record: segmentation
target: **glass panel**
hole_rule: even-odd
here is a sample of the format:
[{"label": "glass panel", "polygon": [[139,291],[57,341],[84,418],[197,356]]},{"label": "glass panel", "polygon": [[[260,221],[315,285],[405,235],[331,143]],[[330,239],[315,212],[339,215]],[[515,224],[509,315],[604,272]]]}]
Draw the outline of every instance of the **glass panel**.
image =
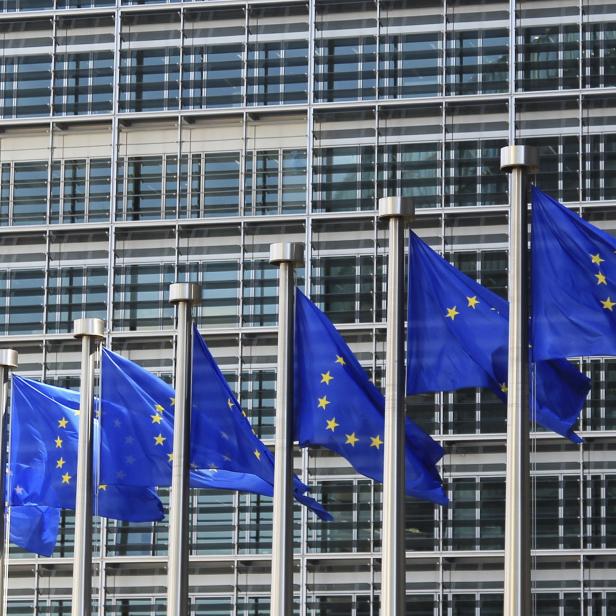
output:
[{"label": "glass panel", "polygon": [[371,210],[375,208],[374,177],[375,154],[373,146],[357,146],[352,147],[315,149],[315,158],[313,170],[313,210],[318,211],[334,212],[341,211]]},{"label": "glass panel", "polygon": [[440,64],[441,54],[442,35],[436,31],[432,33],[418,34],[385,35],[380,37],[379,62],[379,96],[385,98],[407,98],[425,96],[437,96],[440,92],[440,79],[442,71]]},{"label": "glass panel", "polygon": [[328,39],[317,41],[315,47],[315,97],[317,101],[337,102],[341,101],[374,99],[376,95],[376,39],[372,37]]},{"label": "glass panel", "polygon": [[446,94],[473,94],[503,92],[508,91],[508,29],[499,30],[452,32],[447,35],[447,80]]},{"label": "glass panel", "polygon": [[557,25],[523,28],[521,36],[522,40],[521,49],[522,57],[518,69],[518,90],[553,90],[569,88],[577,88],[579,84],[579,33],[577,25]]}]

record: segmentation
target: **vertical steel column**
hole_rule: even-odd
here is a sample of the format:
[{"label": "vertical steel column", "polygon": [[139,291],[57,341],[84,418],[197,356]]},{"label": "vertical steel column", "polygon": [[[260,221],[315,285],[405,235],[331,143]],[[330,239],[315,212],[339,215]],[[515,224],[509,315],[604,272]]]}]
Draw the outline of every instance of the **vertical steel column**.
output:
[{"label": "vertical steel column", "polygon": [[295,313],[294,264],[303,262],[303,246],[299,243],[282,242],[270,245],[270,263],[279,265],[279,318],[278,337],[275,438],[275,452],[271,589],[271,616],[290,616],[293,612],[293,519],[292,515],[293,493],[293,359]]},{"label": "vertical steel column", "polygon": [[381,601],[380,612],[382,616],[402,616],[405,612],[405,538],[404,533],[405,517],[404,513],[405,497],[405,374],[404,347],[404,221],[412,216],[414,210],[410,199],[398,197],[379,198],[379,217],[389,221],[389,255],[388,259],[385,406],[382,535]]},{"label": "vertical steel column", "polygon": [[82,345],[80,389],[80,404],[75,516],[75,548],[73,572],[72,616],[91,616],[92,561],[92,526],[93,472],[93,427],[94,366],[98,343],[104,338],[104,321],[96,318],[82,318],[74,321],[73,336],[81,339]]},{"label": "vertical steel column", "polygon": [[0,488],[1,502],[0,519],[0,616],[5,616],[6,588],[6,582],[8,571],[8,553],[5,552],[9,521],[9,513],[8,500],[6,496],[6,475],[8,468],[8,435],[9,413],[7,406],[10,371],[18,365],[18,352],[11,349],[0,349]]},{"label": "vertical steel column", "polygon": [[531,613],[530,556],[530,474],[529,451],[529,327],[528,288],[529,284],[527,188],[526,173],[537,169],[537,153],[533,147],[512,145],[501,149],[501,169],[510,174],[509,197],[509,309],[507,431],[507,456],[504,585],[504,616],[527,616]]},{"label": "vertical steel column", "polygon": [[170,285],[169,302],[177,305],[177,329],[174,422],[172,480],[169,507],[169,555],[167,583],[167,616],[189,616],[189,513],[190,430],[191,425],[192,357],[192,306],[199,303],[201,295],[200,287],[192,283],[175,283]]}]

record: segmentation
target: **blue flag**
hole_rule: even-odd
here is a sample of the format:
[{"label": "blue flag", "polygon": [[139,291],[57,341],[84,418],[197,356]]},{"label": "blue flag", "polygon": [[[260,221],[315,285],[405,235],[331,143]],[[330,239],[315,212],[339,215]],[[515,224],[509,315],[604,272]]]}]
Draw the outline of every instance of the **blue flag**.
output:
[{"label": "blue flag", "polygon": [[534,358],[538,360],[562,357],[616,355],[616,240],[605,232],[592,225],[537,188],[532,188],[532,334]]},{"label": "blue flag", "polygon": [[[361,474],[382,483],[383,477],[384,398],[380,391],[374,386],[342,337],[331,322],[301,291],[296,290],[295,366],[295,435],[302,447],[320,445],[340,454]],[[448,501],[436,465],[443,455],[443,449],[413,422],[406,419],[406,493],[444,506]]]},{"label": "blue flag", "polygon": [[[76,493],[79,405],[79,393],[74,391],[48,385],[12,375],[10,484],[9,499],[12,505],[32,504],[60,508],[74,509]],[[155,521],[164,518],[162,504],[153,489],[148,487],[132,488],[119,487],[96,482],[94,498],[94,512],[100,516],[129,521]],[[98,419],[94,423],[95,444],[98,438]],[[94,446],[95,468],[97,465],[98,447]]]},{"label": "blue flag", "polygon": [[61,514],[60,509],[50,507],[34,505],[10,506],[10,528],[9,533],[11,542],[24,550],[44,556],[51,556],[54,552],[58,534]]},{"label": "blue flag", "polygon": [[[103,448],[109,455],[102,456],[101,479],[109,484],[170,486],[171,474],[173,435],[173,410],[175,402],[175,392],[172,387],[137,364],[104,348],[102,366],[102,436]],[[239,404],[227,384],[199,333],[194,329],[191,446],[191,487],[247,491],[268,496],[273,496],[273,456],[255,435]],[[309,507],[322,519],[332,519],[319,503],[304,494],[307,488],[296,478],[295,498]]]},{"label": "blue flag", "polygon": [[[448,391],[471,387],[487,387],[505,401],[507,388],[508,336],[508,302],[471,279],[449,264],[411,232],[409,252],[409,270],[407,394],[441,391]],[[535,418],[539,424],[575,442],[582,441],[573,431],[590,387],[590,380],[564,359],[536,363]]]}]

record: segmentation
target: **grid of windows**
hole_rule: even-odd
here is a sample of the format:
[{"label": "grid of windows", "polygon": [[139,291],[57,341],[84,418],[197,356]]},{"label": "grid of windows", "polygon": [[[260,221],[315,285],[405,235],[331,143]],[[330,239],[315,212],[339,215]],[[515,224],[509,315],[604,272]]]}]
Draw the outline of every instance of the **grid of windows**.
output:
[{"label": "grid of windows", "polygon": [[[370,375],[382,386],[384,377],[387,233],[376,217],[377,198],[390,194],[413,197],[417,210],[412,229],[469,276],[507,297],[507,178],[499,169],[500,148],[511,140],[538,147],[542,166],[536,183],[609,233],[616,233],[616,96],[605,88],[615,86],[616,2],[600,1],[318,0],[302,3],[226,2],[224,6],[139,0],[1,0],[0,93],[4,123],[0,147],[0,331],[20,353],[20,373],[61,386],[78,387],[80,353],[70,333],[75,317],[102,317],[109,326],[108,345],[168,380],[172,381],[174,312],[167,300],[168,285],[175,280],[200,282],[203,296],[194,317],[259,436],[273,447],[276,386],[277,270],[269,262],[269,243],[284,240],[305,242],[306,262],[297,272],[298,283],[335,321]],[[470,389],[411,397],[406,412],[443,443],[447,452],[441,468],[453,504],[446,509],[410,499],[406,511],[408,612],[425,616],[488,616],[502,612],[506,408],[491,391]],[[533,442],[534,613],[551,616],[607,616],[616,610],[616,523],[616,361],[598,358],[578,362],[594,383],[578,428],[588,437],[581,448],[541,431]],[[295,467],[336,518],[323,524],[299,506],[295,510],[296,616],[376,616],[379,608],[382,487],[354,473],[341,459],[324,450],[296,451]],[[199,490],[191,493],[191,613],[200,616],[252,616],[269,613],[272,500],[255,495]],[[164,613],[168,524],[130,524],[96,519],[95,615],[148,616]],[[73,513],[65,511],[55,559],[47,561],[11,548],[9,611],[13,616],[70,613]]]}]

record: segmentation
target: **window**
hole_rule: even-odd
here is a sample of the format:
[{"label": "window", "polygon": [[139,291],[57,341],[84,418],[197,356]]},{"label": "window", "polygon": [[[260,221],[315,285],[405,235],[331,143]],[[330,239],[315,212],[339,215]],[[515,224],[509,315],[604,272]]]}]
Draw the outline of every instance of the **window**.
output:
[{"label": "window", "polygon": [[54,102],[54,114],[65,115],[108,113],[112,112],[113,78],[113,52],[94,52],[84,53],[60,54],[56,57],[55,65]]},{"label": "window", "polygon": [[525,28],[522,32],[521,57],[518,69],[518,90],[551,90],[577,88],[579,80],[579,33],[577,25],[559,25]]},{"label": "window", "polygon": [[354,146],[346,147],[315,149],[315,154],[313,186],[314,211],[325,211],[329,212],[344,211],[371,210],[375,208],[375,188],[374,184],[375,164],[374,146]]},{"label": "window", "polygon": [[375,99],[376,93],[376,39],[372,37],[360,37],[361,38],[326,39],[317,42],[315,52],[315,100],[326,102]]},{"label": "window", "polygon": [[441,54],[441,33],[435,33],[382,36],[380,40],[379,63],[379,96],[383,98],[403,98],[427,96],[439,96],[442,70],[440,66]]},{"label": "window", "polygon": [[508,90],[508,30],[495,30],[481,31],[474,30],[468,31],[447,33],[447,65],[446,94],[457,95],[503,92]]},{"label": "window", "polygon": [[307,102],[308,78],[308,41],[282,41],[251,43],[248,50],[247,77],[248,105],[266,105],[299,104]]}]

